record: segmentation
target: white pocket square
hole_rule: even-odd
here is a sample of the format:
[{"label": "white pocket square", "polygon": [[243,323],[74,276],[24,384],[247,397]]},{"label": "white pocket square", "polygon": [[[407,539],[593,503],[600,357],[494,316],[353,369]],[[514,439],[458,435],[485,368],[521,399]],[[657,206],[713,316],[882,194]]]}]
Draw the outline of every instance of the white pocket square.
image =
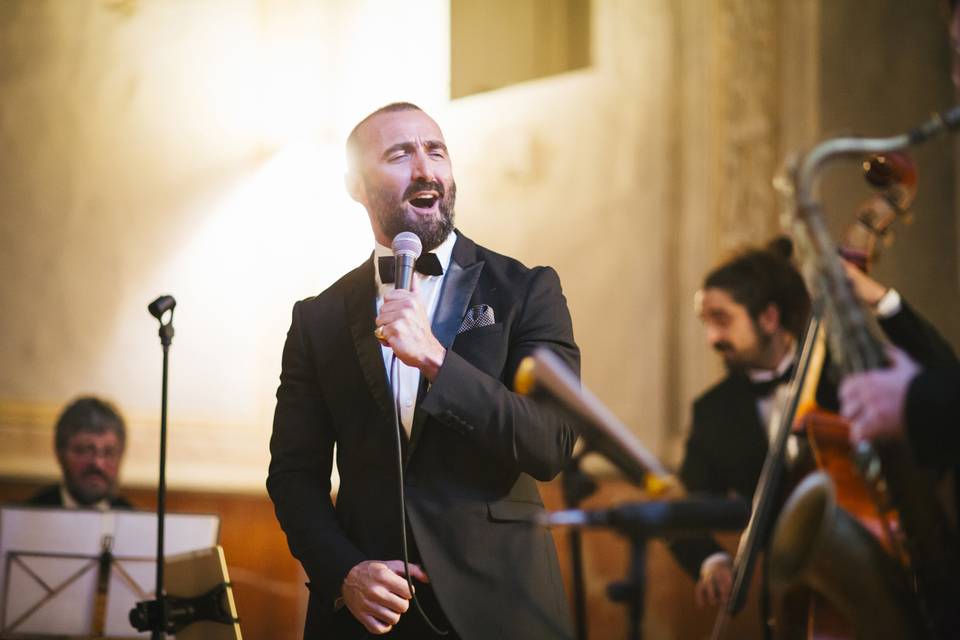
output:
[{"label": "white pocket square", "polygon": [[470,330],[495,324],[495,318],[493,310],[489,305],[482,304],[471,307],[466,314],[457,332],[458,335]]}]

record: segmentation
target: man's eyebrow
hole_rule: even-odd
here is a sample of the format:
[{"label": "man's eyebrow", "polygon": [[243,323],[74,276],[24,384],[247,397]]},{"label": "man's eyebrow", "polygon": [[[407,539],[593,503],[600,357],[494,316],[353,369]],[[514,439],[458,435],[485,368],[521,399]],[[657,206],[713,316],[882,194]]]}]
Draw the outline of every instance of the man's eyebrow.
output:
[{"label": "man's eyebrow", "polygon": [[406,151],[408,152],[413,150],[414,144],[410,142],[403,142],[401,143],[397,143],[385,149],[381,156],[385,158],[391,155],[395,152],[400,151]]},{"label": "man's eyebrow", "polygon": [[[414,142],[401,142],[390,146],[383,152],[382,157],[385,158],[398,151],[412,152],[416,146]],[[440,149],[446,152],[447,148],[444,142],[439,140],[428,140],[424,142],[424,147],[429,151]]]}]

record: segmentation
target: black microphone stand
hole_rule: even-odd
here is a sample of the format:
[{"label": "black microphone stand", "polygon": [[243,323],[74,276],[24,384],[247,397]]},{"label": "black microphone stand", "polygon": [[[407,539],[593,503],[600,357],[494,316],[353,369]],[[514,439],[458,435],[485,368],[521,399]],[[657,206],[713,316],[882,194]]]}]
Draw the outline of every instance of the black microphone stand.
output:
[{"label": "black microphone stand", "polygon": [[[574,600],[574,613],[576,629],[575,640],[587,640],[587,627],[585,593],[583,570],[582,541],[581,529],[575,527],[570,529],[568,536],[570,546]],[[578,509],[582,501],[594,493],[598,488],[596,482],[581,469],[581,462],[583,458],[590,450],[585,448],[570,460],[562,475],[562,486],[564,503],[567,509]]]},{"label": "black microphone stand", "polygon": [[607,591],[609,599],[628,606],[629,624],[628,639],[641,640],[646,588],[646,559],[647,543],[653,538],[673,538],[699,534],[706,531],[725,531],[738,530],[746,524],[749,514],[749,508],[745,500],[690,496],[683,500],[658,500],[629,503],[611,509],[592,512],[566,512],[565,516],[572,517],[579,522],[569,520],[565,523],[579,526],[599,526],[613,529],[630,541],[631,556],[626,579],[609,585]]},{"label": "black microphone stand", "polygon": [[644,615],[644,604],[646,592],[646,559],[647,543],[653,535],[644,525],[635,526],[632,524],[615,526],[619,533],[629,538],[631,555],[627,578],[622,581],[616,581],[608,585],[607,594],[610,600],[626,605],[628,609],[629,632],[627,637],[633,640],[640,640],[642,636],[642,627]]},{"label": "black microphone stand", "polygon": [[[157,541],[155,594],[157,599],[157,616],[151,628],[151,640],[163,640],[166,636],[168,612],[164,589],[164,528],[166,487],[165,478],[167,432],[168,359],[169,350],[174,334],[174,329],[172,324],[173,312],[176,302],[172,296],[161,296],[148,306],[148,311],[160,321],[159,335],[163,353],[159,474],[157,498]],[[168,309],[170,313],[167,321],[163,322],[163,316]]]}]

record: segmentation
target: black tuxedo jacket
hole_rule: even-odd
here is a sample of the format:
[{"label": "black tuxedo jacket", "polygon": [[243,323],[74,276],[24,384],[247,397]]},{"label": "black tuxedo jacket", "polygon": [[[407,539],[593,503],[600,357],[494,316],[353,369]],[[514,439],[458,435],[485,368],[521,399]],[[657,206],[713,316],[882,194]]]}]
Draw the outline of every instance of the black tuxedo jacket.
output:
[{"label": "black tuxedo jacket", "polygon": [[[913,449],[921,463],[933,466],[960,466],[960,362],[950,366],[928,369],[920,373],[909,385],[905,408],[907,433]],[[958,485],[957,499],[960,506],[960,487]],[[960,484],[960,472],[956,478]]]},{"label": "black tuxedo jacket", "polygon": [[[484,249],[460,234],[456,242],[432,325],[434,334],[448,351],[434,384],[422,386],[409,442],[402,437],[408,527],[438,600],[457,633],[464,639],[571,637],[566,601],[551,533],[527,521],[544,510],[535,481],[552,479],[568,461],[577,435],[572,426],[557,412],[510,391],[519,361],[540,346],[548,346],[578,372],[579,352],[573,338],[571,320],[556,272],[549,268],[526,268],[517,261]],[[267,487],[290,547],[311,580],[306,637],[337,637],[333,603],[346,574],[358,561],[401,559],[396,441],[393,404],[379,342],[373,337],[376,293],[372,261],[368,260],[319,295],[296,303],[284,350],[271,445],[271,459]],[[496,324],[456,334],[467,310],[483,303],[493,308]],[[335,506],[331,501],[329,481],[334,445],[341,482]]]},{"label": "black tuxedo jacket", "polygon": [[[766,426],[761,423],[748,378],[742,374],[732,373],[693,402],[692,428],[686,444],[686,451],[679,475],[688,491],[725,495],[733,492],[749,500],[753,496],[768,449]],[[881,328],[892,341],[926,367],[940,367],[956,362],[952,348],[932,326],[917,314],[903,300],[901,309],[896,315],[880,320]],[[670,547],[677,561],[696,581],[702,562],[710,555],[723,549],[710,537],[672,540]],[[837,411],[836,386],[830,380],[826,365],[817,393],[818,404],[825,409]]]},{"label": "black tuxedo jacket", "polygon": [[[43,488],[27,500],[27,504],[35,506],[44,506],[63,507],[62,497],[60,491],[60,485],[52,485]],[[120,496],[117,496],[110,499],[110,505],[112,509],[133,509],[133,505],[126,499]]]}]

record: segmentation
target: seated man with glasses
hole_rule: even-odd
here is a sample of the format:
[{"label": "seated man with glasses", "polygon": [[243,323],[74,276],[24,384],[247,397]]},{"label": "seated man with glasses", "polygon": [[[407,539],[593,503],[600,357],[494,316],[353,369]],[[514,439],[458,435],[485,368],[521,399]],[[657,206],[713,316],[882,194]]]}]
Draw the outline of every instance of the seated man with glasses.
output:
[{"label": "seated man with glasses", "polygon": [[131,503],[117,495],[119,469],[125,446],[125,423],[112,403],[93,397],[81,397],[66,407],[58,420],[55,431],[55,451],[62,473],[61,483],[43,489],[27,502],[32,505],[105,510],[110,509],[132,509]]}]

